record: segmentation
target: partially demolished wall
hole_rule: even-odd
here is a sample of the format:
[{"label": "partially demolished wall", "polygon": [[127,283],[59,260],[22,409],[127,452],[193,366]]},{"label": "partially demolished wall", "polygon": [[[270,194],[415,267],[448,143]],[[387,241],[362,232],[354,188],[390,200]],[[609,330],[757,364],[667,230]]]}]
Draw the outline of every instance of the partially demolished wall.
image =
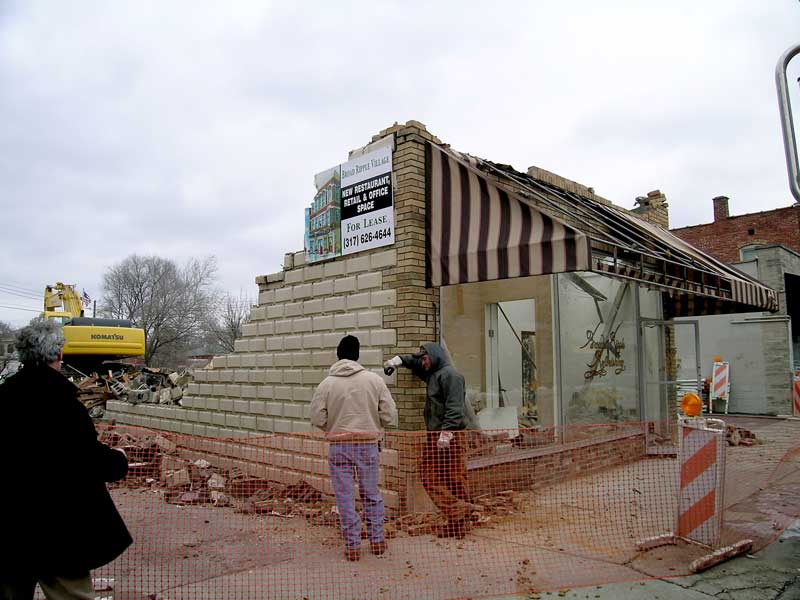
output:
[{"label": "partially demolished wall", "polygon": [[[180,407],[109,401],[106,416],[118,422],[196,436],[231,438],[263,438],[271,433],[296,434],[299,441],[287,450],[288,459],[279,461],[277,467],[294,475],[327,476],[326,445],[305,443],[305,435],[311,431],[309,416],[312,393],[336,358],[335,349],[341,337],[349,333],[360,337],[362,365],[382,375],[381,365],[387,357],[414,352],[422,342],[436,339],[437,293],[425,287],[425,140],[435,140],[420,123],[413,121],[381,131],[372,141],[394,135],[393,170],[395,245],[315,264],[306,264],[304,252],[286,253],[282,272],[256,277],[260,296],[233,354],[213,358],[211,368],[197,370]],[[402,451],[406,441],[388,439],[381,458],[384,467],[393,467],[385,477],[383,489],[388,508],[398,508],[417,458],[415,453]],[[423,385],[404,369],[387,380],[398,407],[400,429],[422,430]]]}]

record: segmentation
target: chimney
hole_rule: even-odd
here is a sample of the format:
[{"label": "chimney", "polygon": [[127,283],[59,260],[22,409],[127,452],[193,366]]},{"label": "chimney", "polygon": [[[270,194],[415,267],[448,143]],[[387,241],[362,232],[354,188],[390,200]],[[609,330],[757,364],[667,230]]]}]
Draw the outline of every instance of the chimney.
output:
[{"label": "chimney", "polygon": [[718,196],[713,198],[714,222],[720,221],[729,217],[729,213],[728,202],[729,198],[725,196]]},{"label": "chimney", "polygon": [[638,196],[635,202],[637,206],[630,211],[642,219],[665,229],[669,229],[669,223],[668,204],[666,201],[666,196],[659,190],[652,190],[645,196]]}]

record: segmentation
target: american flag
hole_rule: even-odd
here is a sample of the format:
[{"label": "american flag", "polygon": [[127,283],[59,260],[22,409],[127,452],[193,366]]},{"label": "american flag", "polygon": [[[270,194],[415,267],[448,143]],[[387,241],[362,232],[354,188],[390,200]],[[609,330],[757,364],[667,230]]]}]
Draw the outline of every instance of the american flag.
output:
[{"label": "american flag", "polygon": [[86,289],[83,289],[81,298],[83,305],[88,307],[91,303],[91,299],[90,297],[85,290]]}]

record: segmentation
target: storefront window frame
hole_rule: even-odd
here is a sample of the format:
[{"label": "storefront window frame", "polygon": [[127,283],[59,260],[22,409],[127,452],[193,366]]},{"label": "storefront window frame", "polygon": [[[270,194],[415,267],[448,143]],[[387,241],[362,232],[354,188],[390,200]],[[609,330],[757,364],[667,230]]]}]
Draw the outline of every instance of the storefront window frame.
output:
[{"label": "storefront window frame", "polygon": [[[562,348],[562,309],[559,297],[559,278],[562,274],[549,274],[552,309],[551,313],[553,338],[552,342],[553,378],[553,426],[557,432],[556,444],[563,443],[563,432],[567,424],[565,406],[563,376],[563,367],[561,358]],[[642,329],[644,321],[664,320],[642,317],[640,291],[649,289],[635,282],[625,281],[632,284],[634,291],[633,295],[636,350],[633,356],[635,377],[635,387],[637,395],[636,404],[639,416],[638,421],[645,421],[652,416],[647,414],[646,387],[644,368],[644,342]],[[435,337],[440,343],[444,342],[444,324],[445,316],[442,310],[443,302],[443,286],[437,286],[437,302],[435,306]],[[613,280],[618,278],[606,276]],[[598,424],[605,423],[598,420]]]},{"label": "storefront window frame", "polygon": [[[552,281],[551,288],[553,310],[552,315],[553,320],[552,329],[554,333],[553,348],[553,362],[555,371],[554,378],[554,400],[556,404],[554,408],[555,422],[563,444],[563,431],[566,426],[566,412],[564,408],[561,351],[562,351],[561,318],[561,307],[559,297],[559,280],[560,274],[551,274]],[[643,372],[643,354],[639,289],[643,287],[633,282],[635,288],[634,299],[634,321],[636,336],[637,350],[635,354],[635,366],[637,394],[637,401],[640,420],[644,419],[645,406]]]}]

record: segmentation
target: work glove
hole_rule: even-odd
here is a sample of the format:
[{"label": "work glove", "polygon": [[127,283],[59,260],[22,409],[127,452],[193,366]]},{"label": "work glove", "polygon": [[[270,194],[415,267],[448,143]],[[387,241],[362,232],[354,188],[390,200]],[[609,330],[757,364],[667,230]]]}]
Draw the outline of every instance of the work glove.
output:
[{"label": "work glove", "polygon": [[452,439],[454,434],[450,431],[442,431],[437,442],[438,448],[443,450],[449,448]]},{"label": "work glove", "polygon": [[391,359],[386,361],[384,364],[384,372],[386,376],[391,376],[395,369],[403,364],[400,356],[396,356]]}]

